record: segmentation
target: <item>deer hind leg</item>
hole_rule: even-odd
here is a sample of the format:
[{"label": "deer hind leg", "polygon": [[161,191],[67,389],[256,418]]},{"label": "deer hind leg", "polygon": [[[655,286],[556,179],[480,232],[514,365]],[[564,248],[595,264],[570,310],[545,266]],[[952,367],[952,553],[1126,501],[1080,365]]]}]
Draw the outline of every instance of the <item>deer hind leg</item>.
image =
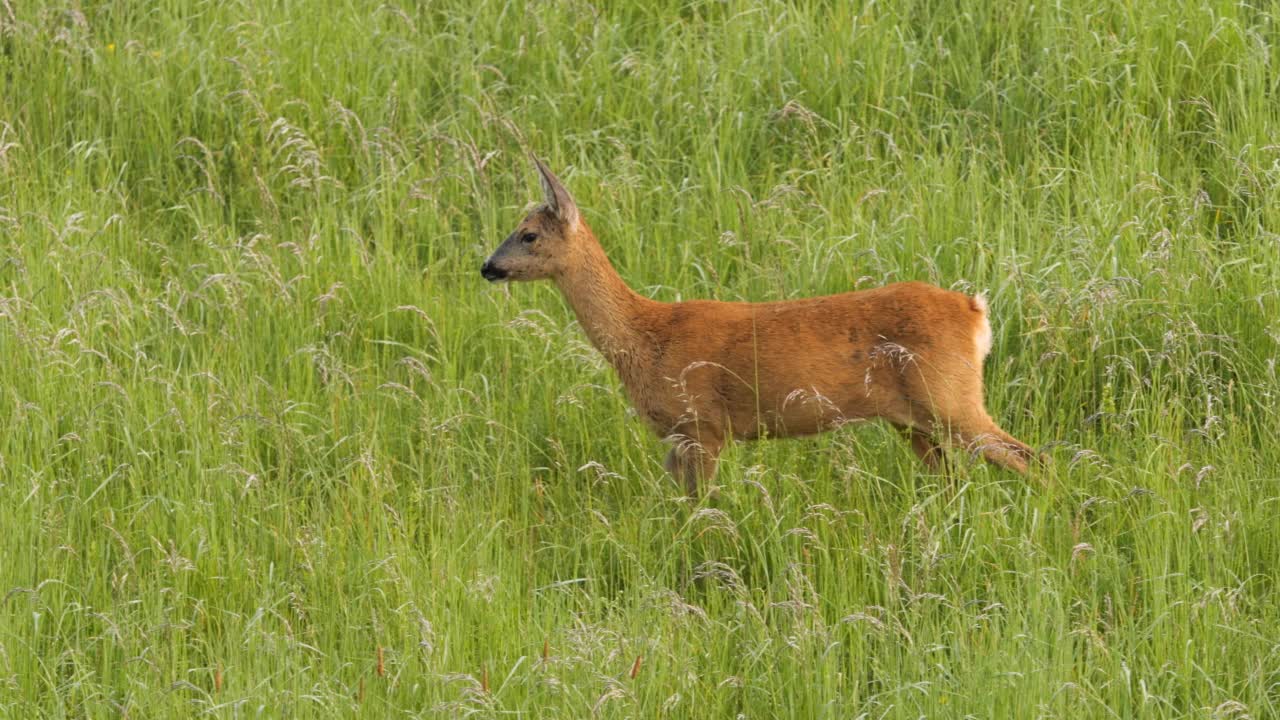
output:
[{"label": "deer hind leg", "polygon": [[667,438],[675,444],[667,455],[664,464],[665,469],[679,482],[683,485],[689,498],[697,499],[699,482],[708,483],[715,477],[718,466],[718,457],[723,447],[724,442],[720,434],[704,428],[679,429]]},{"label": "deer hind leg", "polygon": [[[980,375],[968,372],[969,368],[953,368],[950,392],[930,396],[929,421],[923,421],[923,407],[913,412],[914,426],[935,431],[935,437],[942,439],[945,446],[963,448],[974,454],[980,454],[986,461],[1025,475],[1030,461],[1044,461],[1040,454],[999,427],[985,410]],[[945,387],[944,383],[935,383],[934,387]]]},{"label": "deer hind leg", "polygon": [[912,425],[896,425],[915,453],[930,471],[943,473],[947,472],[943,448],[935,439],[933,434],[928,428]]},{"label": "deer hind leg", "polygon": [[929,470],[935,472],[946,473],[946,464],[943,449],[935,440],[932,433],[918,428],[911,428],[909,432],[911,446],[913,450]]},{"label": "deer hind leg", "polygon": [[971,451],[981,454],[987,461],[1025,475],[1031,461],[1044,461],[1040,454],[1002,429],[985,413],[960,424],[952,424],[951,430],[957,440]]}]

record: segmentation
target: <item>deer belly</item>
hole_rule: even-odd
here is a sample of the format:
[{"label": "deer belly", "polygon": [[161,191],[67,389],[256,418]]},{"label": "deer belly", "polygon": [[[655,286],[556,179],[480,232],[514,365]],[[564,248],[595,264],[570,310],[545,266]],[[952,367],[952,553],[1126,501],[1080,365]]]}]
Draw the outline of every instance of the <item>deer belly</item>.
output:
[{"label": "deer belly", "polygon": [[840,394],[819,388],[812,387],[807,389],[797,388],[779,399],[769,423],[770,432],[776,436],[805,435],[826,431],[857,419],[859,414],[851,416],[844,398]]},{"label": "deer belly", "polygon": [[758,406],[733,413],[734,435],[740,439],[756,439],[765,435],[773,437],[786,437],[816,434],[865,417],[860,408],[850,408],[845,399],[818,388],[811,387],[763,395]]}]

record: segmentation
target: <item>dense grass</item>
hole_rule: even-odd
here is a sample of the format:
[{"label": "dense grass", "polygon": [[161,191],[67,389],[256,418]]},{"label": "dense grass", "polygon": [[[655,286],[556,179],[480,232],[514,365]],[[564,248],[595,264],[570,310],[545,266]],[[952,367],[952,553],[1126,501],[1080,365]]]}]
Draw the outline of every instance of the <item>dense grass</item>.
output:
[{"label": "dense grass", "polygon": [[[1280,717],[1280,378],[1280,13],[1268,3],[845,3],[717,2],[410,4],[169,0],[159,2],[0,2],[0,714],[9,717],[396,717],[1045,717]],[[657,298],[783,299],[916,278],[992,296],[997,344],[987,367],[990,408],[1004,426],[1055,457],[1031,482],[978,464],[945,478],[925,473],[891,430],[871,425],[811,440],[734,446],[724,458],[719,501],[692,506],[660,469],[663,447],[628,411],[619,388],[551,286],[487,287],[477,266],[537,196],[525,152],[533,149],[560,171],[627,281]]]}]

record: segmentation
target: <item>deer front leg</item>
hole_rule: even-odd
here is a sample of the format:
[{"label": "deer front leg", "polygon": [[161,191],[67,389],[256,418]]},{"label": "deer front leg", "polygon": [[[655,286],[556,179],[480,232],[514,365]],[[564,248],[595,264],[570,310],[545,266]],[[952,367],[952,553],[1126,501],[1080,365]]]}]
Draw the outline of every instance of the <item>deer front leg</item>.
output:
[{"label": "deer front leg", "polygon": [[668,436],[667,440],[674,443],[665,460],[664,467],[676,480],[684,485],[687,495],[693,499],[697,499],[699,482],[710,482],[716,474],[718,463],[718,457],[723,447],[723,439],[719,433],[703,427],[680,429]]}]

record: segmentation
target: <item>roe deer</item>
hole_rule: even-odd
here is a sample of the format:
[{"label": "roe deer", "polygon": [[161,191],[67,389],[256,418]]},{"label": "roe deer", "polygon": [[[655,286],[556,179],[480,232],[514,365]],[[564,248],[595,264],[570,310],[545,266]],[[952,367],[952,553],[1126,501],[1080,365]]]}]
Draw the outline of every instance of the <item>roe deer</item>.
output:
[{"label": "roe deer", "polygon": [[942,446],[958,444],[1001,466],[1023,473],[1039,454],[1001,429],[983,408],[982,369],[992,341],[985,300],[919,282],[903,282],[875,289],[797,300],[758,303],[699,300],[664,304],[636,294],[617,274],[565,187],[541,161],[534,157],[546,202],[534,208],[484,263],[480,272],[488,281],[552,279],[564,295],[590,341],[614,367],[636,409],[661,437],[674,443],[664,466],[695,497],[699,481],[711,481],[726,440],[805,435],[820,432],[850,421],[881,418],[905,432],[915,453],[932,469],[942,468]]}]

